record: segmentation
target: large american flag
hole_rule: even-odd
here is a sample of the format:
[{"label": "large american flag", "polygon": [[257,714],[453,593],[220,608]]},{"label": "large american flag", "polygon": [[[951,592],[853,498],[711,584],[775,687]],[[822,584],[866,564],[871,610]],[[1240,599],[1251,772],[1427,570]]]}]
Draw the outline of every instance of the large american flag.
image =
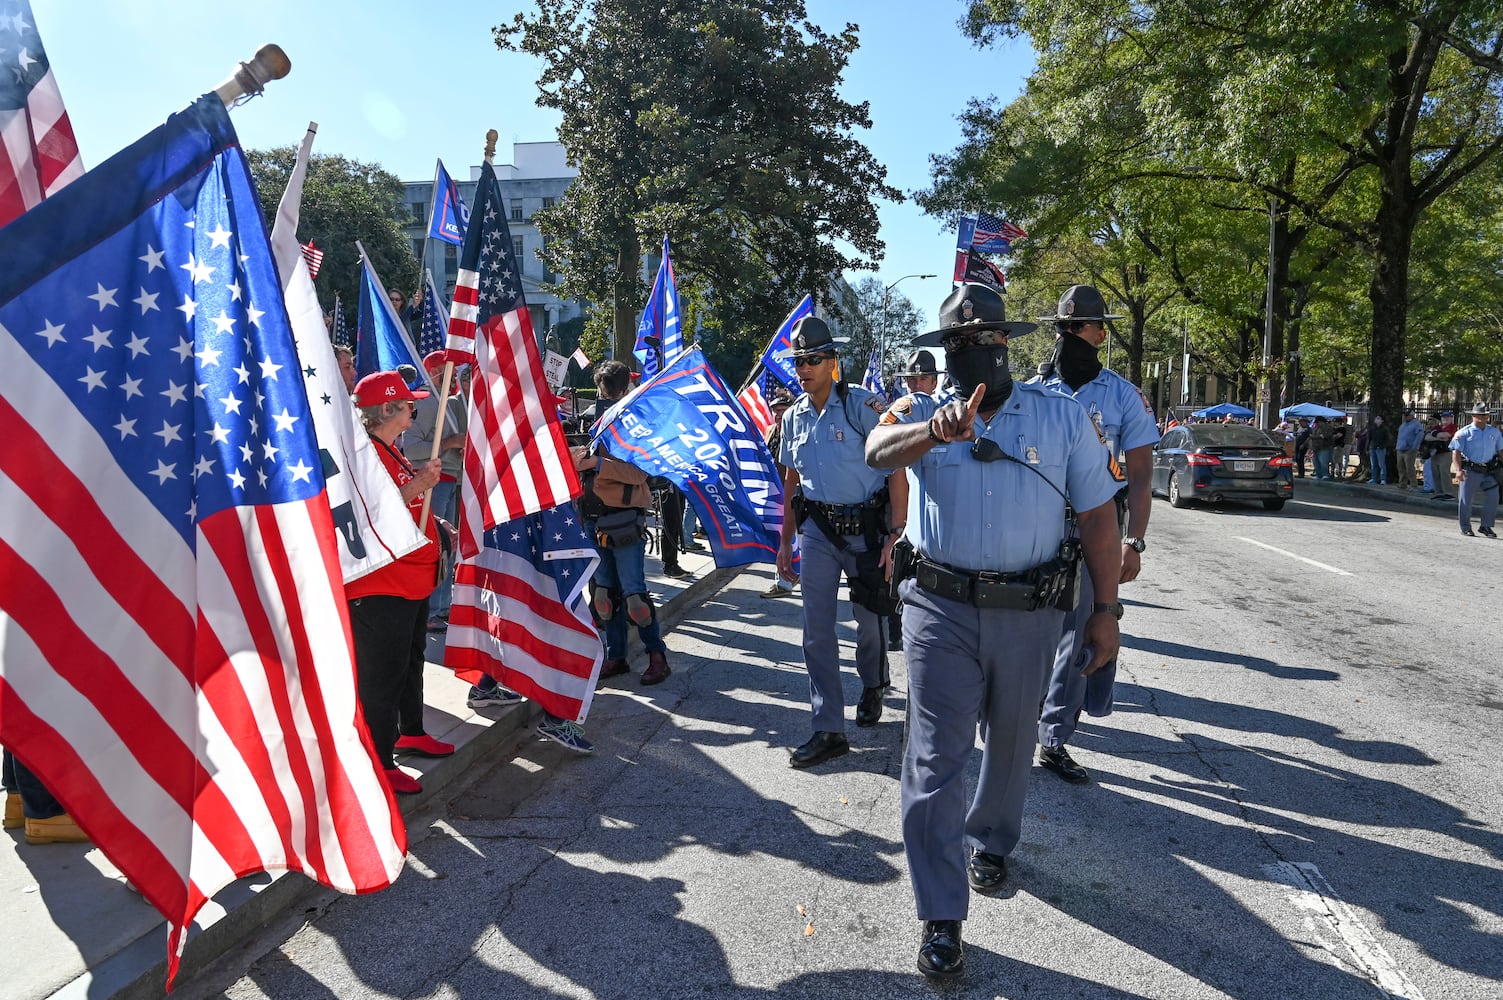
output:
[{"label": "large american flag", "polygon": [[759,367],[758,373],[738,395],[737,399],[761,435],[765,440],[776,421],[766,397],[767,383],[772,376],[768,371]]},{"label": "large american flag", "polygon": [[449,325],[448,348],[475,355],[465,467],[466,498],[461,510],[460,553],[468,557],[480,551],[482,533],[514,519],[568,502],[582,493],[568,450],[552,392],[548,386],[521,282],[521,262],[512,257],[512,243],[499,184],[489,162],[482,169],[463,246]]},{"label": "large american flag", "polygon": [[0,242],[0,411],[8,436],[0,455],[0,738],[39,776],[101,849],[170,923],[169,975],[175,972],[187,925],[209,896],[240,876],[267,869],[296,869],[345,892],[367,892],[390,884],[403,866],[405,832],[359,716],[348,620],[330,511],[295,348],[248,167],[221,101],[210,95],[7,227]]},{"label": "large american flag", "polygon": [[85,173],[72,128],[26,0],[0,0],[0,226],[9,222]]},{"label": "large american flag", "polygon": [[[978,212],[973,222],[968,218],[962,220],[960,249],[972,248],[982,252],[1011,253],[1011,242],[1024,238],[1028,235],[1018,226],[985,212]],[[968,239],[966,238],[968,229],[970,230]]]},{"label": "large american flag", "polygon": [[448,317],[442,306],[431,272],[426,271],[421,314],[421,328],[419,340],[419,354],[425,359],[431,352],[444,349],[448,334]]}]

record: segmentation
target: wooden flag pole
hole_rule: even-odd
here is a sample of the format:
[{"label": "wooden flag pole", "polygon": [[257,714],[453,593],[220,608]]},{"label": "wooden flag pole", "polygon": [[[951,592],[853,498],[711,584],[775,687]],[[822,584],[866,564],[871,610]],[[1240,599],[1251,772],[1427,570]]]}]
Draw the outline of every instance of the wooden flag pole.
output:
[{"label": "wooden flag pole", "polygon": [[263,93],[267,83],[287,76],[291,67],[290,59],[278,45],[268,44],[258,49],[254,57],[248,62],[240,63],[234,73],[216,88],[214,92],[227,107]]},{"label": "wooden flag pole", "polygon": [[[430,462],[439,457],[441,449],[442,431],[448,415],[447,409],[454,366],[452,360],[446,360],[441,383],[438,408],[435,414],[435,432]],[[493,164],[496,146],[499,136],[497,130],[491,129],[486,132],[484,159],[485,164]],[[424,494],[424,502],[418,525],[421,532],[426,532],[426,524],[431,508],[432,497],[431,489]]]}]

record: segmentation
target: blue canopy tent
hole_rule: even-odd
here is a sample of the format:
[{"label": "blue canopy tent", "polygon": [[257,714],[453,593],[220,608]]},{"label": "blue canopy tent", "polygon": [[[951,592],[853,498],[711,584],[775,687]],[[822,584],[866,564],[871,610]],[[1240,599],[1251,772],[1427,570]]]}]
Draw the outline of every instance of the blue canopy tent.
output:
[{"label": "blue canopy tent", "polygon": [[1287,407],[1280,411],[1280,417],[1285,418],[1290,416],[1299,417],[1346,417],[1346,412],[1314,403],[1306,402]]},{"label": "blue canopy tent", "polygon": [[1229,416],[1244,419],[1256,416],[1255,411],[1230,402],[1219,404],[1196,411],[1192,415],[1197,418],[1203,418],[1212,417],[1217,418]]}]

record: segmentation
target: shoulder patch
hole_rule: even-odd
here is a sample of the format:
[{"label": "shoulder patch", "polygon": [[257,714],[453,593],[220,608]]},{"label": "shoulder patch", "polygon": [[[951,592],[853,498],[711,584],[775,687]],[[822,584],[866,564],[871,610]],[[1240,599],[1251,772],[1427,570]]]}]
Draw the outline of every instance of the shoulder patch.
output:
[{"label": "shoulder patch", "polygon": [[883,409],[880,399],[874,395],[869,395],[864,401],[867,406],[880,414]]},{"label": "shoulder patch", "polygon": [[880,418],[879,423],[885,425],[895,424],[899,418],[906,415],[912,411],[913,400],[911,395],[905,395],[892,404]]},{"label": "shoulder patch", "polygon": [[1113,451],[1110,447],[1100,427],[1094,420],[1090,422],[1107,454],[1108,462],[1108,470],[1113,479],[1119,483],[1126,483],[1126,477]]}]

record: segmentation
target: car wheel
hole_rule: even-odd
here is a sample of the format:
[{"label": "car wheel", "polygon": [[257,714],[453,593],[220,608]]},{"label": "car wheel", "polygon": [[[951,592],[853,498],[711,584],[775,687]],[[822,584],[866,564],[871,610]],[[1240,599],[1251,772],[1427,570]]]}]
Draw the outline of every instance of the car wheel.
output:
[{"label": "car wheel", "polygon": [[1285,505],[1285,499],[1279,498],[1275,499],[1266,499],[1262,500],[1262,504],[1265,509],[1272,511],[1277,511],[1282,510]]},{"label": "car wheel", "polygon": [[1185,497],[1181,493],[1177,474],[1171,473],[1168,483],[1168,499],[1172,506],[1176,508],[1184,508],[1188,506],[1189,500]]}]

